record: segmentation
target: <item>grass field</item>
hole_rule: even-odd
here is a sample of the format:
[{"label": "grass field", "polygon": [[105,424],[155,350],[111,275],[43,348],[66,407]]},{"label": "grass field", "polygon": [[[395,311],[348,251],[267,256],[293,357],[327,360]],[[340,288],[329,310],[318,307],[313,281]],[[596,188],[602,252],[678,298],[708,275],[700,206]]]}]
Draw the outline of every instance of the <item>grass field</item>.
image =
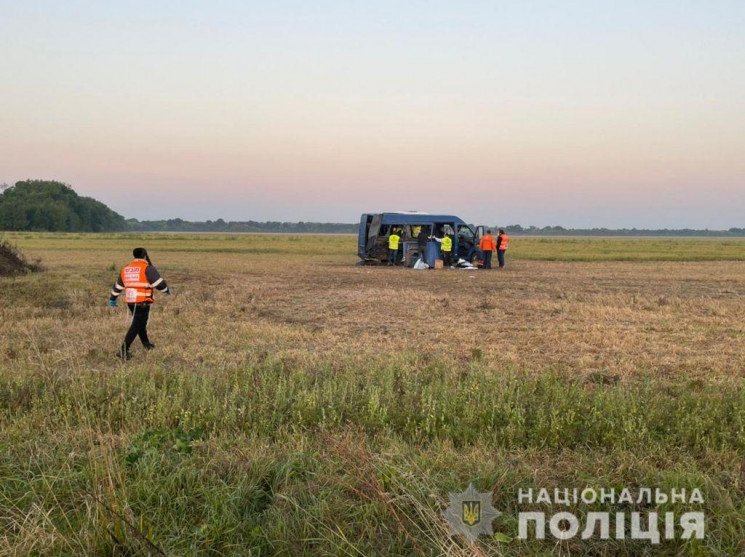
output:
[{"label": "grass field", "polygon": [[[40,257],[47,271],[0,281],[0,555],[652,555],[745,555],[745,240],[512,238],[507,269],[484,272],[355,267],[356,238],[332,236],[107,235],[7,234],[31,258]],[[568,510],[518,504],[519,489],[586,488],[700,489],[706,502],[695,509],[677,504],[605,504],[602,511],[705,511],[707,536],[702,540],[669,540],[653,547],[648,541],[585,539],[535,541],[517,539],[517,512]],[[156,301],[149,329],[157,350],[146,354],[136,343],[133,360],[122,365],[113,355],[128,325],[125,309],[106,306],[110,287],[136,245],[144,245],[176,294]],[[442,514],[450,492],[461,492],[469,485],[494,493],[493,505],[504,514],[493,523],[498,536],[480,538],[474,547],[450,535]],[[581,518],[596,508],[581,503],[567,508]]]}]

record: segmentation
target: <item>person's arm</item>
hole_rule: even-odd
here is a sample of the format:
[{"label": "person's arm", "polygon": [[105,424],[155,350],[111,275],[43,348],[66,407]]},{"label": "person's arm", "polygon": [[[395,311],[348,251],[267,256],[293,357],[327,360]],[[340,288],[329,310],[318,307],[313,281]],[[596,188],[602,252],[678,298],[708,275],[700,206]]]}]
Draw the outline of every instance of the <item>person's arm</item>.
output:
[{"label": "person's arm", "polygon": [[117,299],[125,288],[122,282],[121,273],[117,278],[117,280],[110,293],[110,303],[113,302],[115,303]]},{"label": "person's arm", "polygon": [[502,242],[502,238],[501,234],[497,236],[496,243],[496,249],[498,250]]},{"label": "person's arm", "polygon": [[169,288],[165,280],[161,277],[159,273],[155,267],[150,264],[146,269],[146,278],[153,288],[159,291],[164,293],[169,294],[170,292]]}]

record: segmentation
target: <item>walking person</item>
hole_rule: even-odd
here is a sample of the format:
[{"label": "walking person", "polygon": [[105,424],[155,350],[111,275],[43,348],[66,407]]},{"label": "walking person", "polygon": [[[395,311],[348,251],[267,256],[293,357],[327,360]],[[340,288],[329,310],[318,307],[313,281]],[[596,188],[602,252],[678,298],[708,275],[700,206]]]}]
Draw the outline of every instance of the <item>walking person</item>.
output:
[{"label": "walking person", "polygon": [[505,264],[505,254],[508,248],[509,241],[509,237],[503,229],[499,229],[497,238],[496,247],[498,258],[499,268],[504,268]]},{"label": "walking person", "polygon": [[491,269],[492,252],[496,249],[496,243],[494,238],[492,235],[491,230],[487,230],[486,234],[481,238],[479,243],[479,247],[482,252],[483,256],[483,269]]},{"label": "walking person", "polygon": [[110,294],[109,304],[112,308],[116,307],[118,297],[124,292],[124,298],[132,318],[129,328],[125,336],[124,341],[116,356],[127,361],[131,358],[130,348],[135,338],[139,336],[144,348],[149,351],[156,346],[148,339],[147,328],[151,305],[154,301],[154,289],[171,296],[170,288],[152,264],[147,252],[144,248],[135,248],[133,252],[134,260],[122,269]]}]

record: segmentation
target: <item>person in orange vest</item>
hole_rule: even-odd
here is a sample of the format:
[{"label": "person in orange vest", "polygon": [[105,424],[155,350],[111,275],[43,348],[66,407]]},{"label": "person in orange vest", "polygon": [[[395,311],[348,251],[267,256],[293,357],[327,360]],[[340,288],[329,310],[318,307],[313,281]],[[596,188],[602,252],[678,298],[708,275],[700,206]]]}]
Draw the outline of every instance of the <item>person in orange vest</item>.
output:
[{"label": "person in orange vest", "polygon": [[492,252],[496,249],[496,245],[494,237],[492,235],[491,230],[487,230],[486,234],[481,238],[479,243],[479,247],[483,254],[483,269],[491,269]]},{"label": "person in orange vest", "polygon": [[498,258],[499,268],[503,268],[505,265],[505,254],[508,248],[509,237],[503,229],[499,229],[497,238],[496,247]]},{"label": "person in orange vest", "polygon": [[154,301],[154,289],[171,296],[171,290],[152,263],[145,248],[135,248],[133,252],[134,260],[122,269],[110,294],[109,304],[112,308],[116,307],[117,300],[123,291],[125,301],[132,316],[131,323],[117,357],[127,360],[131,359],[130,346],[138,335],[146,351],[156,347],[148,338],[147,327],[151,305]]}]

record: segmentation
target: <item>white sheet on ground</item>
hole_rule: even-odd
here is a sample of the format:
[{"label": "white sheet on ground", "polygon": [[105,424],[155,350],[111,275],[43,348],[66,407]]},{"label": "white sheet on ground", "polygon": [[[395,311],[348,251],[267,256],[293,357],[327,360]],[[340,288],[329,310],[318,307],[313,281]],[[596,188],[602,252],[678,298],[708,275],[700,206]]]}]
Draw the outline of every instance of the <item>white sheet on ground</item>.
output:
[{"label": "white sheet on ground", "polygon": [[423,258],[419,258],[416,262],[413,267],[416,270],[421,270],[428,269],[429,265],[425,263],[422,259]]}]

